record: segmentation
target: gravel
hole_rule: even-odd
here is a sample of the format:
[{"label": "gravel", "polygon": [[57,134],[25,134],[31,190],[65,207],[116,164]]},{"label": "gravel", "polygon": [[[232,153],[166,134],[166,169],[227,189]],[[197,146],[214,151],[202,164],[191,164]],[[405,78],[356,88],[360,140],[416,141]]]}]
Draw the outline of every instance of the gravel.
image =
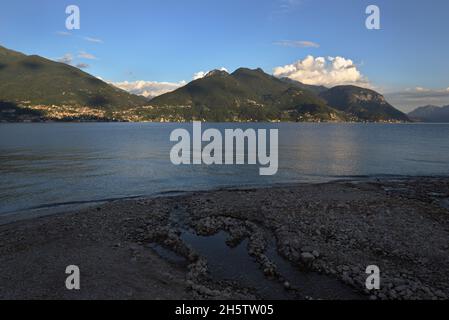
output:
[{"label": "gravel", "polygon": [[[197,192],[174,196],[113,202],[101,206],[68,213],[27,220],[0,226],[0,257],[2,268],[0,275],[0,299],[68,299],[244,299],[265,298],[249,287],[243,287],[237,283],[215,279],[209,273],[207,260],[182,241],[181,234],[186,230],[205,237],[223,231],[229,235],[226,244],[232,249],[248,239],[247,253],[256,261],[267,278],[275,278],[288,292],[293,289],[290,279],[281,276],[275,261],[271,260],[267,252],[272,242],[279,254],[298,270],[325,275],[338,281],[368,300],[446,300],[449,296],[449,245],[449,211],[442,200],[449,199],[449,178],[440,177],[426,178],[419,178],[347,181],[318,184],[301,184],[258,189],[219,190],[207,192]],[[68,292],[64,287],[65,265],[80,263],[84,286],[80,292]],[[372,265],[380,267],[381,290],[368,290],[365,285],[367,277],[366,268]],[[172,264],[150,247],[156,244],[183,258],[185,263]],[[304,299],[321,299],[318,295]]]}]

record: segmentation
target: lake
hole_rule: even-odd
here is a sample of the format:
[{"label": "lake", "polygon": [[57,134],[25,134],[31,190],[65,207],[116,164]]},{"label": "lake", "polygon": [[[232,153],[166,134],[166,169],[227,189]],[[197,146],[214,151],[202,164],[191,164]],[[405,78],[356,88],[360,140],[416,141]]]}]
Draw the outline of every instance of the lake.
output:
[{"label": "lake", "polygon": [[0,215],[4,216],[40,208],[58,208],[108,200],[159,194],[169,192],[212,189],[220,187],[245,186],[265,186],[281,183],[304,182],[323,182],[338,179],[383,176],[449,175],[449,124],[300,124],[292,123],[270,124],[203,124],[204,129],[213,127],[222,130],[229,128],[279,129],[279,172],[274,176],[259,176],[259,165],[206,166],[174,166],[170,160],[170,151],[174,143],[169,141],[170,133],[177,128],[191,129],[191,124],[131,123],[32,123],[27,124],[0,124]]}]

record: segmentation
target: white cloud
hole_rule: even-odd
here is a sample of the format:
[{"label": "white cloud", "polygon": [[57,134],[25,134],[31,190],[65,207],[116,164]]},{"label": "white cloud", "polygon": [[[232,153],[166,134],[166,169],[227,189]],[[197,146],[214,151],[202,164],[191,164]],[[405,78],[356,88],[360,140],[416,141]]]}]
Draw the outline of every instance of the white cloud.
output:
[{"label": "white cloud", "polygon": [[[55,61],[69,65],[74,66],[80,69],[90,68],[89,67],[91,66],[89,64],[83,63],[82,62],[76,63],[75,58],[72,53],[67,53],[62,57],[54,59]],[[96,57],[85,52],[80,52],[77,58],[94,59],[96,59]]]},{"label": "white cloud", "polygon": [[89,64],[83,63],[79,63],[75,66],[80,69],[85,69],[90,67]]},{"label": "white cloud", "polygon": [[78,55],[78,58],[80,58],[92,60],[96,60],[97,58],[95,56],[84,51],[80,51]]},{"label": "white cloud", "polygon": [[331,87],[338,85],[354,85],[366,87],[371,87],[371,86],[367,79],[360,72],[352,60],[337,56],[338,57],[314,57],[310,55],[303,59],[291,64],[275,68],[273,72],[274,76],[279,77],[287,77],[305,84],[316,85],[321,85]]},{"label": "white cloud", "polygon": [[291,12],[297,8],[302,4],[302,0],[278,0],[278,7],[276,11],[273,13],[287,13]]},{"label": "white cloud", "polygon": [[[117,87],[127,91],[131,93],[144,96],[148,98],[153,98],[162,94],[173,91],[187,84],[187,81],[173,82],[166,82],[148,81],[140,80],[138,81],[109,82]],[[211,71],[201,71],[193,74],[193,80],[201,79]],[[229,72],[226,68],[222,67],[218,70]]]},{"label": "white cloud", "polygon": [[193,76],[193,80],[195,80],[203,78],[208,72],[201,71],[196,73]]},{"label": "white cloud", "polygon": [[437,105],[441,106],[445,105],[449,105],[449,88],[445,89],[431,89],[418,86],[412,89],[408,88],[402,91],[394,92],[385,94],[385,96],[389,102],[406,112],[411,111],[417,107],[428,105]]},{"label": "white cloud", "polygon": [[[202,78],[206,76],[210,71],[198,71],[200,72],[196,72],[193,76],[193,80],[197,80]],[[226,68],[222,67],[217,70],[228,72],[228,70]]]},{"label": "white cloud", "polygon": [[420,87],[416,87],[415,90],[417,92],[428,92],[432,90],[426,88]]},{"label": "white cloud", "polygon": [[71,65],[73,62],[73,57],[71,53],[68,53],[63,56],[64,57],[58,58],[55,60],[58,62],[63,63]]},{"label": "white cloud", "polygon": [[310,47],[315,48],[319,48],[320,46],[319,44],[311,41],[307,41],[287,40],[282,40],[274,43],[276,45],[288,47],[296,47],[296,48],[300,47],[305,48]]},{"label": "white cloud", "polygon": [[119,82],[109,82],[117,87],[118,87],[131,93],[144,96],[148,98],[152,98],[163,94],[169,92],[173,91],[180,87],[186,84],[185,80],[177,83],[168,82],[142,81],[127,82],[129,81]]},{"label": "white cloud", "polygon": [[425,96],[435,94],[446,95],[449,90],[449,88],[445,89],[444,88],[440,89],[421,87],[422,86],[418,86],[416,87],[411,89],[409,88],[405,89],[406,92],[418,94]]},{"label": "white cloud", "polygon": [[61,36],[71,36],[71,33],[64,31],[59,31],[55,33],[58,35]]},{"label": "white cloud", "polygon": [[96,38],[88,37],[84,37],[84,40],[95,43],[103,43],[103,40]]}]

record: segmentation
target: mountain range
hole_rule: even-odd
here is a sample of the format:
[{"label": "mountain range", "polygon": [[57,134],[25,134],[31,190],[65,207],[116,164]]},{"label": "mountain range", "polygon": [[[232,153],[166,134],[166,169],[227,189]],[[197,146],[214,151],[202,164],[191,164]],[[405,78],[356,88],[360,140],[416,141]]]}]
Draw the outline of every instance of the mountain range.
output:
[{"label": "mountain range", "polygon": [[326,102],[311,91],[302,89],[297,85],[286,82],[265,73],[260,69],[253,70],[241,68],[230,74],[224,71],[215,70],[208,73],[205,77],[191,82],[183,87],[155,98],[151,100],[151,104],[158,106],[160,111],[165,110],[169,112],[171,116],[190,119],[196,116],[202,119],[208,119],[212,121],[267,121],[272,120],[305,121],[334,120],[343,121],[348,119],[347,115],[328,106]]},{"label": "mountain range", "polygon": [[304,84],[288,78],[277,78],[266,73],[261,69],[253,69],[241,68],[230,74],[220,70],[211,71],[203,78],[195,80],[176,90],[148,100],[142,96],[133,95],[72,66],[34,55],[29,56],[0,46],[0,121],[39,121],[48,120],[71,121],[77,120],[160,121],[188,121],[193,120],[216,121],[309,121],[313,122],[328,121],[338,122],[349,121],[374,121],[391,122],[408,121],[408,117],[389,104],[382,95],[374,91],[354,86],[340,86],[329,88]]},{"label": "mountain range", "polygon": [[445,123],[449,122],[449,105],[441,107],[437,106],[429,105],[427,106],[419,107],[413,111],[408,114],[409,118],[414,121],[421,122],[438,123],[445,122]]},{"label": "mountain range", "polygon": [[217,70],[208,73],[205,77],[192,82],[183,87],[155,98],[150,103],[171,112],[171,115],[189,118],[194,115],[219,121],[245,120],[262,121],[272,120],[293,121],[408,121],[408,117],[388,103],[382,95],[372,90],[353,86],[339,86],[329,89],[325,87],[308,85],[286,78],[279,79],[267,74],[260,69],[251,70],[242,67],[231,74]]}]

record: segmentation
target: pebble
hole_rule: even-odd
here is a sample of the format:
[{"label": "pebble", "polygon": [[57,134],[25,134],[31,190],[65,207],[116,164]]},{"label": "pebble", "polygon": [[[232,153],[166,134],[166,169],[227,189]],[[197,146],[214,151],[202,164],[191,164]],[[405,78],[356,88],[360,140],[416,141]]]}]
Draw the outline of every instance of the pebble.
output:
[{"label": "pebble", "polygon": [[315,260],[315,256],[309,252],[305,252],[301,254],[301,259],[305,262],[311,262]]},{"label": "pebble", "polygon": [[440,298],[445,299],[447,299],[447,296],[440,290],[439,290],[435,292],[435,295]]},{"label": "pebble", "polygon": [[[367,229],[377,227],[377,216],[396,214],[404,214],[396,209],[390,211],[389,204],[385,202],[383,207],[378,203],[369,204],[364,202],[353,204],[342,203],[326,207],[328,214],[322,218],[318,215],[311,215],[320,203],[310,202],[310,204],[301,205],[300,210],[305,219],[296,220],[296,224],[287,227],[285,223],[280,223],[292,219],[296,219],[296,214],[288,213],[288,218],[270,218],[264,225],[274,225],[276,238],[279,252],[289,260],[295,262],[301,261],[315,272],[320,271],[330,274],[356,289],[363,291],[365,278],[364,272],[366,267],[365,261],[357,261],[358,267],[343,265],[350,262],[350,254],[344,254],[342,259],[333,261],[336,252],[342,247],[352,246],[356,255],[369,246],[369,253],[381,255],[378,262],[392,262],[391,256],[398,257],[413,258],[413,263],[429,264],[428,253],[416,254],[409,252],[405,246],[399,243],[397,247],[391,249],[381,242],[376,248],[372,248],[370,242],[363,238]],[[221,230],[228,232],[232,238],[249,237],[249,252],[255,257],[267,276],[277,276],[278,283],[287,290],[291,290],[291,284],[284,278],[278,277],[276,269],[263,259],[267,245],[259,226],[251,222],[244,212],[232,218],[226,217],[224,211],[222,216],[204,217],[216,213],[211,209],[216,204],[204,206],[203,200],[192,206],[192,212],[199,206],[203,210],[191,227],[202,230],[206,235]],[[441,299],[447,298],[448,291],[443,286],[438,292],[433,284],[429,284],[430,288],[423,289],[425,283],[416,283],[415,270],[409,270],[394,270],[388,274],[393,277],[382,277],[382,292],[366,291],[366,297],[372,300],[403,299],[415,299],[437,297]],[[363,207],[367,209],[367,213],[360,218],[353,221],[354,225],[340,222],[341,208]],[[207,272],[207,267],[198,264],[194,269],[195,273],[202,274]],[[439,242],[437,249],[449,250],[449,245]],[[195,262],[199,257],[192,254],[189,257],[190,262]],[[269,212],[272,204],[266,203],[263,211]],[[212,295],[216,293],[200,288],[207,293]],[[179,242],[178,236],[171,235]],[[339,208],[331,213],[333,207]],[[141,229],[137,232],[147,232]],[[407,271],[408,276],[402,275]],[[341,217],[346,220],[346,215]]]},{"label": "pebble", "polygon": [[397,287],[396,286],[395,291],[400,292],[407,290],[408,287],[406,285],[402,285]]}]

